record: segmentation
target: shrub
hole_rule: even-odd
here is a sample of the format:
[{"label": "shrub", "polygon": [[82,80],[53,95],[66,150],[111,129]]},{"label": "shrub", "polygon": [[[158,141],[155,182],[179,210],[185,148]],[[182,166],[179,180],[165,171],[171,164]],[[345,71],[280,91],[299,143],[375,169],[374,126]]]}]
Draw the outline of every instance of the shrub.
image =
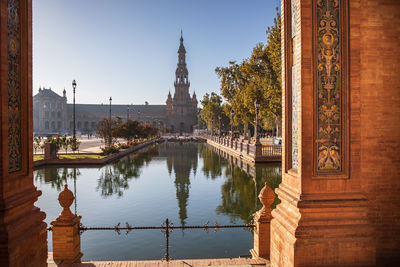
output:
[{"label": "shrub", "polygon": [[77,149],[79,152],[79,149],[81,142],[77,140],[76,136],[74,139],[74,137],[70,137],[68,140],[70,148],[71,148],[71,150],[75,152]]},{"label": "shrub", "polygon": [[126,143],[119,143],[118,145],[119,149],[125,149],[129,148],[129,145]]},{"label": "shrub", "polygon": [[118,152],[119,152],[120,148],[119,147],[115,145],[110,145],[112,146],[101,147],[102,153],[100,154],[105,155],[107,155],[112,154]]}]

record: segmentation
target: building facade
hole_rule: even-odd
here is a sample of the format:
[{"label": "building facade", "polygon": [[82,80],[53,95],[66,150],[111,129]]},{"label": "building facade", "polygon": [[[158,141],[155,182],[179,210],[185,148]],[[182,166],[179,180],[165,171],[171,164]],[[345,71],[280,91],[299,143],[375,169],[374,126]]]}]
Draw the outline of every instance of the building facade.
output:
[{"label": "building facade", "polygon": [[173,99],[170,92],[166,102],[166,108],[167,122],[172,131],[181,133],[186,132],[193,132],[193,127],[197,122],[197,103],[198,103],[195,92],[193,92],[193,96],[191,98],[189,91],[190,83],[188,77],[188,72],[186,62],[186,50],[183,44],[183,38],[181,32],[180,45],[178,51],[178,61],[176,70],[175,75],[175,81],[174,83],[175,91]]},{"label": "building facade", "polygon": [[[178,62],[175,77],[174,87],[175,87],[174,98],[169,91],[167,99],[166,105],[150,105],[146,103],[145,105],[111,105],[112,118],[120,117],[124,120],[130,119],[138,121],[142,123],[150,123],[158,127],[163,130],[168,130],[174,133],[192,133],[194,127],[197,123],[197,100],[195,92],[191,97],[189,93],[190,83],[188,79],[188,71],[186,65],[186,52],[181,34],[180,45],[178,51]],[[50,88],[39,88],[38,92],[33,98],[33,130],[35,134],[42,135],[67,134],[72,132],[74,120],[73,115],[73,104],[67,103],[66,91],[64,89],[61,96]],[[83,134],[95,133],[97,122],[103,118],[109,118],[110,104],[75,104],[75,126],[77,131]]]}]

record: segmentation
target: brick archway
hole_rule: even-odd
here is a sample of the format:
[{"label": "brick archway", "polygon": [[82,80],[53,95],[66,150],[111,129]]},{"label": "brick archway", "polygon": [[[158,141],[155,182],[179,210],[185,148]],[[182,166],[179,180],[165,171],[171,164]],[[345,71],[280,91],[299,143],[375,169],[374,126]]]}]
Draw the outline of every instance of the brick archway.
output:
[{"label": "brick archway", "polygon": [[42,193],[36,189],[33,183],[32,131],[33,127],[32,110],[32,0],[0,0],[0,67],[0,96],[1,106],[0,118],[1,122],[0,141],[0,225],[0,266],[47,266],[47,234],[46,223],[44,223],[45,214],[33,204]]}]

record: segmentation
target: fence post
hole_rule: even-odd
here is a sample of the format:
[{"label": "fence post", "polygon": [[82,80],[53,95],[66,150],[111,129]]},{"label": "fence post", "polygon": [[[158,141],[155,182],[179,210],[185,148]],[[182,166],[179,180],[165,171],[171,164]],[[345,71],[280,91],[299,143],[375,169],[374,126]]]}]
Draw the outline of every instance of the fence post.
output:
[{"label": "fence post", "polygon": [[73,204],[74,197],[73,193],[69,190],[67,185],[65,185],[64,189],[59,195],[58,200],[63,209],[61,213],[57,219],[51,222],[53,235],[53,258],[56,264],[65,264],[80,263],[80,260],[83,255],[80,250],[80,234],[79,230],[80,220],[81,217],[76,215],[72,213],[69,207]]},{"label": "fence post", "polygon": [[253,258],[260,258],[269,259],[270,255],[270,222],[272,218],[271,213],[271,205],[275,199],[275,195],[272,189],[269,186],[267,181],[260,192],[258,197],[263,205],[262,209],[258,211],[253,215],[255,224],[254,233],[254,248],[250,250]]},{"label": "fence post", "polygon": [[263,156],[262,153],[262,144],[260,143],[256,143],[254,144],[255,148],[255,156],[254,154],[255,159],[257,159]]}]

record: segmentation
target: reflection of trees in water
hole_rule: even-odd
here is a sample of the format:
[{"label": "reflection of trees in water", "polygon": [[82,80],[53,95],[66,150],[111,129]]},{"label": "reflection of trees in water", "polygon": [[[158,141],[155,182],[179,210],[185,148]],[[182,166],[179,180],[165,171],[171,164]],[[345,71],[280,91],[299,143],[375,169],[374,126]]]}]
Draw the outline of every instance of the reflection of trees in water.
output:
[{"label": "reflection of trees in water", "polygon": [[222,170],[227,164],[226,160],[224,159],[219,155],[213,151],[207,146],[203,145],[200,150],[200,156],[203,160],[203,166],[202,170],[204,174],[207,178],[211,177],[211,179],[214,179],[221,176],[222,174]]},{"label": "reflection of trees in water", "polygon": [[[76,178],[81,175],[78,168],[75,172],[74,174],[74,168],[53,168],[49,167],[47,168],[39,169],[34,172],[35,181],[39,181],[42,183],[51,184],[51,188],[56,188],[57,191],[61,191],[63,188],[64,184],[67,184],[67,180]],[[75,175],[76,177],[73,176]]]},{"label": "reflection of trees in water", "polygon": [[[216,210],[218,214],[225,214],[230,216],[232,222],[239,218],[246,223],[250,223],[253,218],[252,214],[263,207],[258,198],[258,194],[264,186],[266,181],[273,190],[281,184],[281,168],[280,164],[258,164],[255,166],[250,166],[245,163],[241,164],[240,159],[236,165],[236,159],[231,158],[227,160],[217,160],[224,155],[218,152],[218,150],[209,146],[204,146],[201,152],[204,164],[203,170],[206,175],[210,174],[210,176],[219,175],[223,172],[226,180],[221,188],[221,203]],[[273,208],[281,201],[276,197],[272,207]]]},{"label": "reflection of trees in water", "polygon": [[160,156],[165,156],[166,158],[168,169],[170,176],[174,170],[175,177],[176,197],[178,201],[179,213],[179,217],[182,225],[185,225],[185,221],[187,218],[187,204],[189,196],[190,184],[190,173],[193,168],[194,175],[196,173],[198,161],[198,144],[190,142],[166,142],[160,145]]},{"label": "reflection of trees in water", "polygon": [[239,218],[248,223],[252,220],[252,214],[256,209],[257,202],[255,200],[254,196],[256,195],[255,190],[254,182],[252,177],[244,172],[237,167],[232,165],[228,165],[225,170],[226,180],[222,186],[221,191],[221,195],[222,203],[217,208],[217,214],[226,214],[230,216],[232,222]]},{"label": "reflection of trees in water", "polygon": [[100,190],[103,197],[108,197],[114,195],[121,197],[124,191],[129,188],[129,180],[133,178],[138,178],[141,173],[141,169],[146,163],[146,165],[151,161],[153,157],[158,156],[159,152],[157,144],[147,148],[145,151],[135,155],[130,155],[110,165],[107,165],[101,169],[102,171],[98,180],[98,185],[96,190]]},{"label": "reflection of trees in water", "polygon": [[[248,174],[237,166],[230,164],[225,170],[226,182],[222,185],[221,192],[222,202],[220,206],[217,207],[217,213],[228,214],[233,222],[238,218],[242,219],[246,223],[250,223],[253,218],[253,214],[258,210],[262,208],[262,205],[258,199],[258,195],[267,180],[269,185],[273,190],[278,186],[281,180],[280,166],[274,165],[268,166],[257,166],[255,172],[255,177]],[[277,196],[271,208],[275,208],[276,204],[280,202]]]}]

